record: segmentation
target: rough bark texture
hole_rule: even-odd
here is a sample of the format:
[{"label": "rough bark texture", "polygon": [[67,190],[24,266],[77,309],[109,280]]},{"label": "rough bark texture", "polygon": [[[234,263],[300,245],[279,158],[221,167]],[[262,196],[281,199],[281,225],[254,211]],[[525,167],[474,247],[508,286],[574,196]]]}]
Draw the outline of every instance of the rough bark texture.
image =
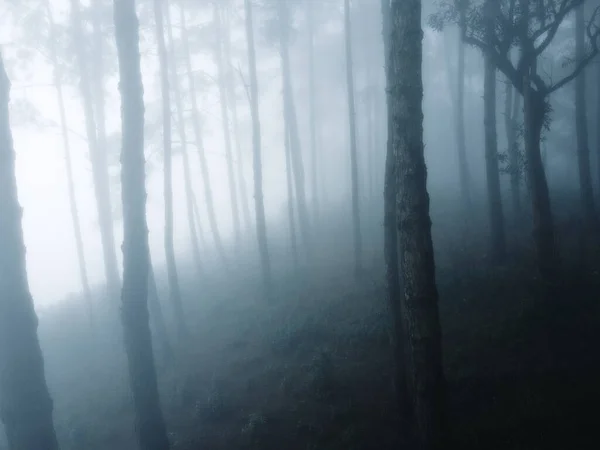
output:
[{"label": "rough bark texture", "polygon": [[443,418],[445,381],[442,366],[441,331],[439,317],[429,203],[426,182],[427,176],[424,155],[423,132],[423,114],[422,53],[421,0],[393,0],[391,10],[390,70],[389,103],[392,127],[392,145],[396,156],[397,180],[397,213],[400,254],[400,265],[403,277],[403,321],[407,337],[406,365],[408,376],[408,389],[413,409],[415,444],[412,448],[427,450],[444,448]]},{"label": "rough bark texture", "polygon": [[169,444],[166,428],[160,405],[149,323],[148,302],[148,285],[149,263],[148,232],[146,220],[146,204],[144,138],[144,108],[139,46],[139,26],[134,0],[114,0],[114,21],[119,67],[119,88],[121,95],[122,141],[121,164],[121,178],[124,234],[123,251],[122,323],[135,413],[135,428],[140,450],[169,450]]},{"label": "rough bark texture", "polygon": [[37,334],[38,322],[28,284],[22,223],[22,210],[18,202],[17,185],[15,170],[15,155],[9,117],[9,98],[10,84],[0,53],[0,295],[0,418],[3,422],[9,448],[17,450],[57,450],[58,446],[52,418],[53,404],[45,379],[43,358]]},{"label": "rough bark texture", "polygon": [[[506,243],[500,181],[497,141],[496,114],[496,69],[491,55],[484,54],[484,118],[486,174],[491,240],[491,256],[494,261],[499,262],[506,257]],[[493,30],[494,22],[493,11],[489,6],[489,0],[486,0],[486,28],[491,29],[488,33],[489,39],[493,39]]]},{"label": "rough bark texture", "polygon": [[214,49],[218,72],[218,84],[223,134],[225,146],[225,151],[228,180],[235,238],[238,249],[241,242],[241,229],[238,204],[238,197],[236,187],[236,182],[234,173],[233,156],[231,134],[229,126],[229,116],[227,95],[226,76],[223,58],[223,37],[220,5],[216,3],[213,7],[214,17],[214,22],[216,30],[216,39]]},{"label": "rough bark texture", "polygon": [[520,189],[521,180],[520,173],[517,134],[518,125],[517,123],[518,111],[520,110],[521,98],[520,94],[515,90],[509,80],[506,85],[505,106],[505,129],[507,137],[507,148],[510,176],[511,197],[513,213],[517,219],[521,217],[522,211]]},{"label": "rough bark texture", "polygon": [[319,213],[319,194],[317,185],[318,175],[317,142],[316,130],[317,126],[316,95],[315,67],[314,48],[314,38],[315,34],[314,27],[314,5],[312,1],[306,2],[307,14],[308,38],[309,42],[308,47],[309,107],[310,146],[311,152],[311,181],[313,209],[313,221],[316,221]]},{"label": "rough bark texture", "polygon": [[355,258],[355,275],[362,273],[362,238],[360,224],[359,188],[358,171],[358,161],[356,135],[356,121],[354,89],[353,64],[351,34],[350,7],[349,0],[344,0],[345,32],[345,47],[347,87],[349,122],[350,144],[351,182],[353,221],[354,254]]},{"label": "rough bark texture", "polygon": [[[581,205],[584,219],[589,230],[593,230],[597,222],[594,201],[592,176],[590,164],[590,154],[587,118],[586,93],[586,72],[583,70],[575,80],[576,131],[577,139],[577,152]],[[576,11],[575,42],[576,40],[576,61],[582,61],[585,56],[585,32],[584,7],[582,4]]]},{"label": "rough bark texture", "polygon": [[184,313],[175,256],[173,230],[173,207],[172,174],[171,109],[169,74],[168,57],[164,33],[163,6],[168,4],[163,0],[154,0],[154,13],[156,25],[156,34],[158,46],[158,51],[161,85],[163,128],[163,144],[164,158],[163,187],[165,208],[164,213],[165,220],[164,235],[164,246],[166,257],[166,267],[169,286],[170,298],[174,308],[179,338],[184,340],[187,334],[187,330]]},{"label": "rough bark texture", "polygon": [[257,237],[261,264],[263,283],[263,288],[266,296],[270,299],[271,275],[271,266],[268,248],[263,194],[262,179],[261,133],[258,98],[258,86],[254,40],[254,35],[252,15],[252,6],[249,0],[244,0],[246,40],[247,44],[250,85],[249,87],[253,137],[253,160],[254,182],[254,193]]},{"label": "rough bark texture", "polygon": [[94,110],[94,100],[92,84],[91,65],[83,45],[84,41],[81,21],[80,0],[71,0],[72,27],[75,51],[80,74],[80,87],[82,98],[86,131],[90,153],[94,189],[97,206],[101,240],[108,291],[110,297],[118,298],[120,280],[118,268],[113,226],[108,167],[106,148],[100,146],[97,133],[97,122]]},{"label": "rough bark texture", "polygon": [[200,163],[200,165],[210,228],[219,254],[223,262],[227,265],[227,260],[215,214],[210,174],[204,148],[203,139],[197,102],[195,83],[192,68],[185,14],[183,5],[180,5],[180,20],[182,44],[182,49],[185,56],[185,61],[189,87],[189,95],[192,106],[192,122]]}]

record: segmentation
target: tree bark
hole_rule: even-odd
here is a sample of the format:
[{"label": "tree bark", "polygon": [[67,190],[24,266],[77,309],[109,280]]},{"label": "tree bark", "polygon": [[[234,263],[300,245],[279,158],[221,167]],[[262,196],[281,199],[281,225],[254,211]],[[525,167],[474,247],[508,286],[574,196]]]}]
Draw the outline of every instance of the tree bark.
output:
[{"label": "tree bark", "polygon": [[312,1],[306,2],[307,14],[308,37],[309,41],[308,48],[309,106],[310,147],[311,151],[311,179],[313,210],[313,222],[316,222],[319,212],[319,194],[317,185],[318,175],[317,141],[316,126],[318,120],[316,108],[316,92],[315,69],[314,46],[315,33],[314,28],[314,5]]},{"label": "tree bark", "polygon": [[349,0],[344,0],[345,32],[345,46],[346,68],[349,121],[350,143],[351,181],[353,220],[354,253],[355,261],[355,275],[358,276],[362,271],[362,238],[360,224],[359,190],[358,169],[358,161],[356,135],[356,121],[354,91],[353,63],[352,52],[351,32],[350,9]]},{"label": "tree bark", "polygon": [[[195,84],[192,68],[184,6],[180,3],[180,21],[183,52],[185,56],[185,61],[189,87],[189,95],[192,106],[192,123],[197,147],[201,170],[209,222],[218,252],[223,262],[227,265],[227,257],[222,242],[220,233],[216,219],[214,208],[211,180],[205,153],[198,109]],[[169,20],[169,14],[167,14],[167,20]],[[169,22],[169,29],[171,27]]]},{"label": "tree bark", "polygon": [[122,141],[121,164],[121,179],[124,235],[123,250],[124,269],[122,295],[122,318],[126,351],[136,419],[136,432],[140,450],[169,450],[169,444],[166,428],[160,404],[149,323],[148,302],[148,285],[149,263],[148,232],[146,220],[146,204],[144,138],[144,108],[139,46],[139,24],[134,0],[114,0],[114,21],[119,67],[119,88],[121,95]]},{"label": "tree bark", "polygon": [[262,271],[263,285],[265,295],[269,300],[271,297],[271,266],[268,248],[264,204],[262,180],[261,133],[258,99],[259,100],[253,25],[252,12],[252,6],[250,0],[244,0],[245,18],[245,27],[248,57],[250,85],[249,87],[252,125],[253,135],[253,160],[254,182],[254,193],[257,237]]},{"label": "tree bark", "polygon": [[91,159],[93,182],[98,214],[101,241],[104,259],[105,272],[109,297],[117,299],[119,290],[120,281],[115,244],[112,216],[112,211],[106,147],[101,147],[97,133],[97,122],[95,117],[92,84],[91,66],[84,47],[85,38],[82,30],[80,4],[78,0],[71,0],[72,27],[75,51],[80,73],[80,85],[86,130]]},{"label": "tree bark", "polygon": [[22,210],[18,202],[17,183],[15,171],[15,155],[9,117],[9,100],[10,82],[0,53],[0,247],[0,316],[0,418],[3,422],[9,448],[21,450],[59,450],[53,422],[53,403],[46,384],[43,357],[37,334],[38,322],[28,284],[24,241],[22,229]]},{"label": "tree bark", "polygon": [[[491,240],[491,257],[496,262],[504,261],[506,254],[506,243],[500,181],[497,141],[496,116],[496,68],[491,55],[484,53],[484,113],[485,147],[486,173]],[[489,0],[486,0],[485,8],[489,10],[485,19],[488,39],[493,39],[494,22],[493,12],[490,8]]]},{"label": "tree bark", "polygon": [[439,319],[434,257],[429,210],[429,199],[426,183],[427,176],[424,155],[423,132],[422,32],[421,25],[421,0],[393,0],[391,8],[390,77],[389,105],[392,124],[392,145],[396,157],[397,179],[397,213],[400,254],[400,265],[403,277],[404,293],[402,300],[403,323],[407,333],[407,354],[408,388],[413,410],[415,441],[415,448],[426,450],[436,450],[444,448],[444,428],[445,382],[442,365],[441,330]]},{"label": "tree bark", "polygon": [[521,179],[517,135],[517,131],[518,127],[517,120],[521,97],[517,90],[514,88],[509,80],[506,85],[505,108],[505,127],[507,138],[507,147],[511,192],[512,208],[514,216],[519,220],[522,214],[520,187]]},{"label": "tree bark", "polygon": [[223,51],[222,47],[224,38],[222,30],[221,15],[219,3],[213,6],[214,20],[214,24],[216,29],[215,58],[217,64],[218,74],[218,83],[222,124],[225,147],[226,161],[233,221],[236,244],[239,249],[241,242],[241,227],[240,223],[237,192],[233,164],[233,157],[230,128],[229,127],[229,116],[227,96],[226,76],[223,59]]},{"label": "tree bark", "polygon": [[159,354],[163,360],[169,360],[173,354],[173,350],[170,343],[161,303],[158,292],[155,275],[154,266],[152,262],[151,256],[149,253],[148,293],[148,306],[150,319],[154,328],[155,340],[157,342],[159,350]]},{"label": "tree bark", "polygon": [[[587,118],[586,93],[586,73],[584,69],[575,80],[576,133],[577,137],[577,153],[581,203],[584,221],[588,230],[594,230],[597,220],[594,202],[593,184],[590,163],[590,154]],[[585,32],[584,5],[580,5],[576,10],[575,40],[576,42],[576,61],[582,61],[585,57]]]},{"label": "tree bark", "polygon": [[175,257],[173,230],[173,207],[172,174],[171,108],[168,57],[164,34],[163,5],[168,7],[168,3],[163,0],[154,0],[153,4],[156,27],[156,32],[161,85],[163,128],[164,172],[163,180],[164,202],[165,206],[164,215],[165,219],[164,238],[164,246],[166,257],[166,264],[169,287],[170,297],[175,313],[179,340],[184,341],[188,334],[183,306]]}]

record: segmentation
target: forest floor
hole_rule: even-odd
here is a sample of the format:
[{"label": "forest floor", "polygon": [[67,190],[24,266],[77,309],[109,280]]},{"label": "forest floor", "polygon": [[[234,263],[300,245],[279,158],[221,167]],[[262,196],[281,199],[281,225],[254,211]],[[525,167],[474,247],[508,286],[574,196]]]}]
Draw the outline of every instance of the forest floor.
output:
[{"label": "forest floor", "polygon": [[[179,353],[175,361],[158,361],[163,408],[174,449],[349,450],[398,449],[398,430],[391,381],[391,352],[388,340],[381,256],[375,253],[374,262],[358,281],[352,277],[352,259],[330,254],[314,259],[310,267],[276,279],[273,304],[260,301],[243,271],[236,272],[233,284],[225,274],[209,282],[210,299],[194,302],[194,286],[186,287],[187,309],[193,344]],[[548,292],[535,277],[528,248],[514,249],[505,265],[491,266],[480,246],[443,241],[439,246],[437,265],[444,352],[444,365],[447,378],[450,428],[457,448],[478,449],[543,449],[559,446],[576,449],[597,448],[597,409],[600,402],[600,278],[599,252],[588,251],[587,270],[574,263],[573,242],[562,242],[566,249],[562,279]],[[115,365],[105,364],[106,381],[86,379],[79,388],[75,382],[63,379],[64,389],[50,381],[57,404],[57,425],[64,449],[133,450],[135,445],[131,404],[127,394],[126,371],[122,359]],[[49,354],[50,372],[66,364]],[[97,392],[94,398],[78,389],[89,389],[92,382]]]}]

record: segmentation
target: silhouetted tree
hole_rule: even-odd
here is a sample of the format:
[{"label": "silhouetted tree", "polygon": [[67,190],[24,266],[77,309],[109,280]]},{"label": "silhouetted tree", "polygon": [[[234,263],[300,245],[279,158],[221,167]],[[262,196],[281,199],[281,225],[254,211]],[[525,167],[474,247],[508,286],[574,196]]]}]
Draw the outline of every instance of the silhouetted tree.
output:
[{"label": "silhouetted tree", "polygon": [[26,266],[25,247],[22,229],[22,210],[18,201],[17,184],[15,170],[15,155],[9,117],[9,100],[10,82],[0,53],[0,278],[0,419],[3,423],[10,450],[59,450],[52,418],[53,406],[45,378],[43,358],[37,334],[38,321],[29,289]]},{"label": "silhouetted tree", "polygon": [[308,68],[309,96],[309,116],[310,138],[311,162],[311,184],[313,207],[313,222],[316,221],[319,213],[319,195],[317,186],[318,174],[318,167],[317,156],[318,152],[317,145],[317,126],[318,120],[316,108],[316,94],[315,67],[314,47],[315,35],[315,21],[314,2],[310,1],[306,1],[306,16],[308,31]]},{"label": "silhouetted tree", "polygon": [[507,147],[508,163],[511,191],[512,206],[513,212],[516,218],[520,219],[522,213],[520,188],[521,182],[521,169],[518,139],[518,116],[521,109],[521,95],[514,88],[510,80],[507,80],[506,86],[504,112],[505,120],[505,129],[507,137]]},{"label": "silhouetted tree", "polygon": [[147,298],[148,294],[149,256],[146,216],[145,161],[144,152],[144,108],[139,46],[139,25],[134,0],[114,0],[114,23],[119,65],[119,88],[121,95],[122,130],[121,175],[124,235],[123,256],[122,321],[136,421],[136,432],[140,450],[167,450],[169,446],[166,428],[160,405],[150,329]]}]

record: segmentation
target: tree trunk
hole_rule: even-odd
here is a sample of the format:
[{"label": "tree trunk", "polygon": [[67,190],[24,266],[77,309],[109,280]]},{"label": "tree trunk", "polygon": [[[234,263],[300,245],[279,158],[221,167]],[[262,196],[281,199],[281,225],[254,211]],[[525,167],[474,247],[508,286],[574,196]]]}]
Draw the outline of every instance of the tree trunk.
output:
[{"label": "tree trunk", "polygon": [[284,132],[285,145],[284,148],[285,152],[286,174],[286,178],[288,198],[288,214],[290,237],[293,260],[295,269],[298,269],[299,263],[295,225],[294,208],[294,193],[292,177],[293,177],[291,163],[291,140],[287,121],[285,121]]},{"label": "tree trunk", "polygon": [[[180,3],[180,21],[183,52],[185,56],[185,61],[189,87],[189,95],[192,106],[192,123],[199,157],[208,215],[209,222],[218,252],[223,262],[227,265],[227,259],[216,220],[210,175],[204,147],[197,102],[195,83],[192,69],[188,35],[187,31],[184,6]],[[168,27],[172,28],[167,13]]]},{"label": "tree trunk", "polygon": [[[486,173],[489,215],[491,235],[491,257],[496,262],[504,261],[506,254],[506,243],[500,181],[498,157],[496,119],[496,68],[491,56],[484,54],[484,113],[485,147]],[[487,33],[492,37],[494,30],[494,16],[486,17]],[[485,8],[489,9],[489,0],[486,0]]]},{"label": "tree trunk", "polygon": [[540,273],[547,282],[555,279],[558,266],[558,252],[555,241],[553,219],[548,186],[542,160],[540,144],[545,112],[545,99],[530,86],[529,74],[526,74],[524,82],[525,145],[527,176],[527,180],[532,203],[533,223],[533,235]]},{"label": "tree trunk", "polygon": [[600,64],[597,64],[598,68],[597,69],[597,97],[596,101],[597,103],[596,120],[597,124],[596,131],[596,152],[597,174],[597,184],[599,194],[600,196],[600,124],[597,123],[600,121]]},{"label": "tree trunk", "polygon": [[316,128],[317,121],[316,102],[315,60],[314,55],[314,41],[315,37],[314,24],[314,3],[306,1],[307,15],[308,36],[309,42],[308,49],[309,105],[310,149],[311,147],[311,179],[313,210],[313,222],[316,222],[319,212],[319,194],[317,185],[318,175],[317,143]]},{"label": "tree trunk", "polygon": [[229,113],[227,105],[227,96],[226,77],[223,60],[223,53],[222,49],[223,35],[222,31],[220,5],[214,4],[214,24],[216,29],[215,58],[217,64],[218,74],[218,81],[221,115],[225,147],[226,161],[234,229],[236,244],[239,249],[241,242],[241,228],[240,224],[238,202],[235,178],[234,174],[231,135],[229,127]]},{"label": "tree trunk", "polygon": [[261,136],[261,132],[258,100],[259,100],[253,25],[251,0],[244,0],[246,41],[247,45],[250,84],[249,88],[253,137],[253,160],[254,182],[254,193],[257,237],[261,263],[264,293],[269,300],[271,297],[271,264],[268,249],[264,203],[262,181]]},{"label": "tree trunk", "polygon": [[[594,230],[597,220],[594,203],[593,183],[590,162],[590,154],[587,118],[586,93],[586,73],[584,69],[575,80],[576,131],[577,139],[577,153],[580,191],[582,212],[585,223],[588,230]],[[576,60],[579,61],[583,60],[585,56],[585,33],[584,4],[576,9],[576,24],[575,29],[576,39]]]},{"label": "tree trunk", "polygon": [[290,21],[288,0],[283,0],[278,3],[280,40],[281,62],[283,84],[284,106],[284,119],[287,123],[290,137],[291,151],[291,159],[295,184],[296,199],[298,204],[298,212],[300,231],[307,251],[310,252],[311,247],[309,217],[306,199],[305,179],[304,166],[301,148],[295,104],[291,76],[291,71],[289,53],[289,39]]},{"label": "tree trunk", "polygon": [[395,87],[389,90],[390,114],[392,122],[392,144],[396,158],[398,196],[397,201],[397,213],[400,253],[400,265],[403,277],[404,291],[402,310],[407,337],[407,361],[409,393],[413,407],[414,429],[416,444],[414,448],[429,450],[444,448],[444,430],[445,382],[442,365],[441,331],[438,308],[438,295],[436,286],[434,257],[426,180],[427,176],[424,155],[423,132],[423,114],[422,53],[421,0],[393,0],[391,8],[392,32],[390,58],[389,83]]},{"label": "tree trunk", "polygon": [[[187,148],[187,138],[183,110],[182,97],[180,87],[180,82],[174,57],[175,53],[176,55],[169,10],[167,7],[165,10],[165,19],[169,44],[169,52],[172,58],[169,67],[171,71],[171,77],[173,81],[172,86],[174,96],[177,121],[178,132],[181,142],[182,163],[183,167],[185,196],[187,213],[188,225],[190,232],[190,237],[192,248],[192,256],[198,276],[202,273],[202,263],[196,230],[196,221],[194,217],[195,211],[197,207],[191,179],[189,160]],[[197,222],[200,223],[198,217]]]},{"label": "tree trunk", "polygon": [[90,72],[92,69],[83,45],[85,38],[82,30],[80,4],[78,0],[71,0],[72,25],[75,50],[80,73],[80,86],[82,98],[87,138],[89,147],[95,196],[97,205],[100,232],[104,261],[105,271],[109,298],[118,298],[120,280],[119,276],[112,217],[112,211],[106,147],[100,147],[95,118]]},{"label": "tree trunk", "polygon": [[410,407],[407,389],[407,383],[405,367],[405,332],[402,320],[402,294],[398,255],[398,243],[396,205],[397,192],[396,187],[396,161],[393,149],[393,123],[391,119],[390,109],[389,88],[392,84],[390,68],[390,0],[380,0],[383,25],[382,33],[385,58],[386,86],[387,132],[384,189],[384,255],[386,267],[386,291],[387,303],[391,314],[390,339],[393,348],[394,370],[393,384],[403,423],[403,427],[408,426],[410,414]]},{"label": "tree trunk", "polygon": [[226,74],[227,96],[232,115],[232,120],[235,139],[235,147],[237,163],[237,174],[238,178],[239,194],[241,202],[241,208],[245,223],[248,229],[252,226],[252,222],[249,205],[245,172],[244,171],[244,160],[241,148],[241,138],[239,130],[239,123],[237,111],[237,105],[235,85],[234,80],[230,46],[231,48],[230,10],[228,7],[227,12],[224,30],[223,29],[224,37],[224,55],[226,63]]},{"label": "tree trunk", "polygon": [[175,257],[173,230],[173,207],[172,174],[171,107],[170,94],[169,71],[167,50],[165,42],[163,15],[163,5],[169,6],[164,0],[154,0],[153,4],[156,27],[156,32],[161,83],[163,127],[164,173],[163,184],[165,211],[164,246],[166,257],[166,264],[170,295],[174,310],[177,323],[177,329],[180,341],[184,341],[188,333],[185,318]]},{"label": "tree trunk", "polygon": [[520,189],[520,170],[517,133],[518,126],[517,120],[521,97],[517,90],[513,88],[512,84],[509,80],[506,85],[505,110],[505,127],[507,138],[507,149],[509,168],[510,183],[513,214],[518,221],[521,217],[522,211]]},{"label": "tree trunk", "polygon": [[349,119],[350,145],[352,206],[353,212],[353,231],[354,245],[355,267],[355,275],[358,276],[362,271],[362,238],[360,226],[359,190],[357,144],[356,139],[356,121],[354,91],[353,66],[351,34],[350,11],[350,7],[349,0],[344,0],[345,32],[345,45],[347,86]]},{"label": "tree trunk", "polygon": [[2,249],[0,253],[0,354],[0,418],[3,422],[9,448],[21,450],[59,450],[53,423],[53,405],[45,378],[43,357],[37,334],[38,322],[28,284],[24,241],[22,229],[22,210],[18,202],[17,185],[15,170],[15,155],[9,117],[9,99],[10,83],[0,53],[0,241]]},{"label": "tree trunk", "polygon": [[148,293],[148,306],[150,319],[154,328],[155,337],[161,358],[168,361],[172,357],[173,352],[168,335],[167,329],[157,287],[155,276],[154,266],[152,262],[151,256],[149,253]]},{"label": "tree trunk", "polygon": [[53,77],[59,111],[60,123],[64,149],[64,153],[70,211],[71,215],[80,277],[82,285],[84,299],[88,305],[90,324],[93,327],[94,320],[93,301],[88,277],[79,216],[75,193],[69,134],[67,127],[67,123],[61,75],[56,48],[56,30],[49,1],[49,0],[44,1],[49,23],[49,38],[48,42],[50,54],[50,59],[53,66]]},{"label": "tree trunk", "polygon": [[114,0],[114,24],[119,66],[119,88],[121,95],[122,139],[121,166],[121,179],[124,235],[123,250],[123,261],[122,318],[126,351],[136,419],[136,432],[140,450],[169,450],[169,444],[166,428],[160,404],[149,323],[148,302],[148,285],[149,263],[148,232],[146,220],[146,204],[144,138],[144,102],[139,47],[139,24],[134,0]]}]

